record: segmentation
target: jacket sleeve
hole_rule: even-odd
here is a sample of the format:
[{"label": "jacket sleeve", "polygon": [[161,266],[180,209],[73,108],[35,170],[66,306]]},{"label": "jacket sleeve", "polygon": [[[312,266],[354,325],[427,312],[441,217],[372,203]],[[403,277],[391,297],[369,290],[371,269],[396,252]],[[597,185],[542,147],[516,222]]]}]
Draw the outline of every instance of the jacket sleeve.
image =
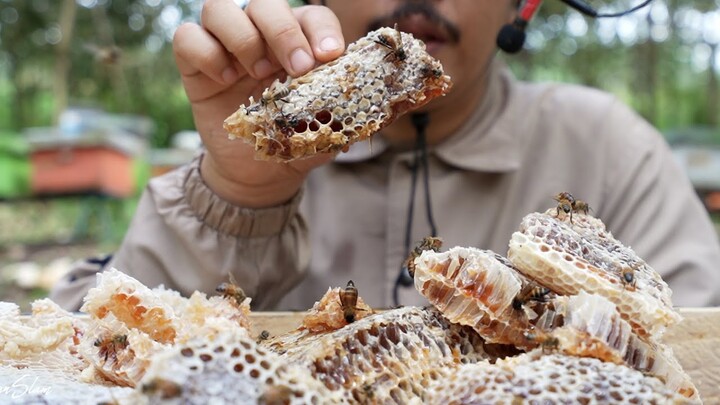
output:
[{"label": "jacket sleeve", "polygon": [[[120,247],[106,268],[115,267],[150,287],[161,285],[177,290],[187,296],[197,290],[213,294],[216,286],[232,277],[252,300],[253,309],[269,309],[300,281],[309,263],[310,252],[306,224],[298,210],[302,192],[284,205],[263,209],[249,209],[236,206],[222,200],[207,187],[199,172],[202,155],[191,163],[165,175],[152,179],[144,191],[128,231]],[[89,266],[86,260],[78,263],[56,286],[51,293],[52,299],[69,310],[77,310],[89,288],[94,287],[97,272],[102,270],[101,266]]]},{"label": "jacket sleeve", "polygon": [[720,242],[709,217],[683,170],[675,160],[669,147],[658,131],[621,103],[616,102],[606,122],[610,123],[603,134],[609,140],[607,153],[609,161],[615,163],[608,166],[607,176],[603,184],[605,207],[600,207],[603,219],[619,240],[625,241],[660,274],[673,290],[673,303],[678,306],[703,306],[720,304]]}]

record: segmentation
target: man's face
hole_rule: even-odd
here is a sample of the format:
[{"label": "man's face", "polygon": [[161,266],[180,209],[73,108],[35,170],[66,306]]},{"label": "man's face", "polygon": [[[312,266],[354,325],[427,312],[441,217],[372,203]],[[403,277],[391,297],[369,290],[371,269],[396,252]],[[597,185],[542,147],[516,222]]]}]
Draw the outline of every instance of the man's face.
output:
[{"label": "man's face", "polygon": [[428,51],[442,63],[446,73],[451,76],[454,84],[454,91],[443,101],[450,102],[454,99],[466,99],[460,93],[478,88],[477,84],[482,78],[492,57],[496,51],[496,37],[502,26],[514,19],[516,0],[328,0],[327,4],[336,14],[341,22],[345,39],[349,43],[363,36],[369,31],[382,26],[392,26],[397,23],[399,29],[412,34],[426,43]]}]

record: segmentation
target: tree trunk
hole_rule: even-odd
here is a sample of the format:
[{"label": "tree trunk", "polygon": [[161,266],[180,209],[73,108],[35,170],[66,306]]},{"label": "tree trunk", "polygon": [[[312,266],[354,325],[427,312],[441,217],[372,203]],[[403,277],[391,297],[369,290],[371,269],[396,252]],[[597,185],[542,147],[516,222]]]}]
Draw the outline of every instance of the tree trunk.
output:
[{"label": "tree trunk", "polygon": [[77,7],[76,0],[64,0],[61,6],[59,18],[59,25],[62,36],[60,41],[57,46],[56,51],[57,58],[55,62],[54,81],[55,109],[53,120],[57,124],[60,113],[66,109],[68,105],[68,80],[71,66],[70,53],[70,46],[72,42],[73,31]]},{"label": "tree trunk", "polygon": [[713,44],[708,72],[707,118],[707,123],[711,126],[717,127],[720,123],[720,92],[718,80],[718,71],[720,67],[716,62],[718,58],[718,52],[720,52],[720,46],[717,44]]}]

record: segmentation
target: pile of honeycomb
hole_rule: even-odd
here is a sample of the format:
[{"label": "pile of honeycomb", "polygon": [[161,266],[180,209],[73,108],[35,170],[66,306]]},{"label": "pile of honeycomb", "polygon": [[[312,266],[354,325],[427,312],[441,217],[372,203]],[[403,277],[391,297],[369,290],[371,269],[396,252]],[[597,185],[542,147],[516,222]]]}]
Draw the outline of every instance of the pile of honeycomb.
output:
[{"label": "pile of honeycomb", "polygon": [[438,404],[639,404],[695,404],[699,402],[687,398],[669,389],[659,380],[629,368],[594,359],[543,353],[540,348],[535,351],[498,361],[494,364],[486,363],[467,364],[462,366],[445,380],[436,382],[434,386],[428,387],[427,403]]},{"label": "pile of honeycomb", "polygon": [[[309,312],[297,330],[271,338],[249,336],[249,299],[230,295],[209,298],[198,292],[187,298],[164,288],[151,289],[113,268],[99,275],[97,287],[88,292],[83,309],[90,316],[81,320],[47,300],[36,301],[31,317],[22,317],[16,304],[0,303],[0,403],[61,403],[180,404],[355,404],[575,403],[700,404],[699,393],[668,347],[658,343],[661,331],[679,317],[671,310],[669,289],[648,265],[610,236],[600,221],[578,213],[572,221],[553,210],[527,216],[511,242],[509,260],[491,251],[459,247],[443,252],[430,249],[412,256],[415,286],[433,304],[434,308],[404,307],[377,312],[366,305],[352,282],[343,288],[330,288]],[[538,274],[535,263],[550,274]],[[4,390],[17,395],[6,399]]]},{"label": "pile of honeycomb", "polygon": [[251,98],[248,106],[243,105],[224,122],[231,138],[241,138],[255,146],[257,159],[287,161],[320,153],[344,150],[351,144],[368,138],[402,114],[425,104],[434,98],[447,93],[451,86],[450,77],[443,74],[442,65],[425,51],[425,44],[406,33],[385,27],[372,32],[350,45],[342,56],[297,78],[287,80],[284,84],[277,81],[265,91],[258,102]]},{"label": "pile of honeycomb", "polygon": [[[601,295],[616,304],[619,312],[641,336],[659,336],[667,326],[677,323],[681,318],[672,307],[670,289],[657,273],[629,248],[624,246],[607,231],[601,221],[588,215],[576,214],[572,223],[565,218],[556,216],[556,210],[526,215],[520,226],[520,231],[513,234],[509,246],[508,257],[520,271],[558,293],[566,295],[576,294],[582,290]],[[632,275],[632,282],[626,281],[623,276],[628,270]]]},{"label": "pile of honeycomb", "polygon": [[[634,269],[635,283],[630,285],[620,280],[622,274],[615,274],[609,285],[616,283],[628,288],[633,300],[648,301],[636,311],[651,311],[643,318],[648,322],[663,322],[663,326],[680,317],[669,306],[669,289],[654,271],[606,232],[600,220],[577,214],[573,223],[566,222],[569,218],[556,218],[554,209],[542,214],[530,214],[523,219],[521,230],[534,229],[533,234],[543,236],[552,241],[562,240],[561,246],[572,246],[574,250],[562,253],[550,247],[536,249],[543,254],[548,252],[548,263],[543,267],[531,264],[535,251],[522,244],[513,245],[523,234],[519,232],[514,235],[508,260],[491,251],[457,247],[444,252],[426,251],[414,259],[414,280],[416,288],[451,321],[472,327],[489,342],[509,344],[525,350],[538,347],[567,355],[596,358],[602,361],[621,364],[659,378],[665,383],[665,387],[691,399],[698,399],[698,391],[684,372],[668,347],[658,343],[659,334],[663,329],[651,324],[640,328],[637,322],[627,322],[628,312],[612,301],[619,294],[607,293],[592,280],[596,273],[591,264],[573,255],[599,256],[608,252],[617,252],[614,265]],[[567,263],[571,263],[560,278],[557,268]],[[595,243],[606,247],[599,251],[588,248]],[[546,224],[538,230],[527,224]],[[601,240],[594,243],[593,236]]]},{"label": "pile of honeycomb", "polygon": [[470,328],[450,323],[436,310],[413,307],[403,307],[366,317],[338,330],[327,333],[313,333],[303,328],[267,341],[268,347],[290,361],[310,371],[311,376],[333,392],[339,392],[349,403],[409,403],[423,399],[426,394],[426,387],[433,381],[441,381],[458,365],[496,358],[485,351],[483,339]]}]

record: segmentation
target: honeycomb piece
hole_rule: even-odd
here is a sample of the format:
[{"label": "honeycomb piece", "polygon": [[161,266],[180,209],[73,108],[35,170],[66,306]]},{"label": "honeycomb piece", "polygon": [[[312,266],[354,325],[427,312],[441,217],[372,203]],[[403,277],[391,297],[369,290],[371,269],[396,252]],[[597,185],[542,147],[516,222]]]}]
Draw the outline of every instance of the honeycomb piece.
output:
[{"label": "honeycomb piece", "polygon": [[19,369],[11,366],[0,365],[0,386],[4,390],[0,394],[0,400],[3,405],[57,405],[80,404],[116,404],[131,405],[142,404],[142,398],[138,398],[131,388],[80,382],[75,375],[55,369],[44,367],[31,367]]},{"label": "honeycomb piece", "polygon": [[178,321],[171,306],[161,299],[147,287],[133,278],[113,269],[97,274],[98,279],[96,288],[90,289],[84,300],[81,310],[98,319],[103,319],[110,313],[129,328],[137,329],[146,333],[155,341],[167,344],[173,343],[177,334]]},{"label": "honeycomb piece", "polygon": [[[344,313],[340,298],[341,288],[330,289],[330,287],[320,300],[316,302],[303,319],[301,327],[315,333],[321,333],[336,330],[348,324],[344,317]],[[361,319],[374,312],[362,299],[362,297],[358,297],[355,313],[355,321]]]},{"label": "honeycomb piece", "polygon": [[627,367],[590,358],[582,358],[557,354],[545,355],[538,349],[526,354],[498,361],[494,364],[487,363],[465,364],[460,367],[445,380],[436,382],[427,389],[426,403],[443,404],[656,404],[701,404],[699,400],[686,398],[667,388],[659,380]]},{"label": "honeycomb piece", "polygon": [[68,345],[73,343],[72,339],[75,335],[76,331],[73,326],[74,322],[70,314],[58,308],[59,311],[65,312],[68,316],[48,317],[34,316],[24,320],[19,316],[8,316],[0,320],[0,360],[20,360],[29,356],[54,351],[63,345],[66,350]]},{"label": "honeycomb piece", "polygon": [[177,292],[161,287],[151,290],[135,279],[114,269],[98,274],[98,285],[89,291],[82,309],[91,315],[90,325],[80,344],[81,354],[91,363],[93,370],[87,370],[85,381],[104,379],[123,386],[135,387],[143,377],[153,356],[173,344],[180,344],[201,335],[210,340],[227,329],[249,329],[249,298],[240,304],[234,300],[216,296],[208,299],[204,293],[196,292],[189,298],[184,298]]},{"label": "honeycomb piece", "polygon": [[512,264],[502,257],[491,251],[469,248],[455,247],[445,252],[425,251],[415,259],[414,287],[452,322],[470,326],[475,330],[487,341],[493,343],[510,344],[523,348],[531,348],[537,345],[532,342],[528,342],[523,333],[530,327],[528,312],[514,309],[513,301],[530,281],[512,268]]},{"label": "honeycomb piece", "polygon": [[76,377],[87,364],[77,353],[77,346],[80,338],[85,328],[84,322],[74,317],[49,299],[41,299],[32,303],[32,314],[28,317],[20,316],[19,309],[15,304],[3,303],[3,314],[0,318],[0,364],[29,370],[46,369],[64,373]]},{"label": "honeycomb piece", "polygon": [[[224,125],[231,138],[240,138],[254,145],[257,159],[287,161],[325,152],[332,152],[345,149],[352,143],[366,139],[392,122],[395,118],[409,110],[418,108],[434,98],[447,93],[451,86],[450,77],[443,74],[442,65],[425,51],[425,44],[409,35],[390,28],[379,28],[350,45],[341,57],[321,66],[298,78],[290,79],[283,84],[275,82],[258,102],[251,98],[248,106],[243,105],[225,121]],[[384,42],[391,46],[404,51],[404,58],[378,42]]]},{"label": "honeycomb piece", "polygon": [[288,363],[277,355],[258,345],[245,329],[233,328],[222,332],[210,339],[203,336],[175,346],[155,356],[152,363],[137,390],[147,397],[148,403],[227,404],[281,403],[294,404],[324,404],[343,403],[338,395],[330,392],[321,384],[310,376],[308,371]]},{"label": "honeycomb piece", "polygon": [[441,381],[455,366],[467,362],[477,362],[491,357],[485,352],[483,340],[470,328],[450,323],[434,310],[415,307],[404,307],[368,316],[340,329],[327,333],[315,334],[303,329],[267,341],[268,346],[289,361],[311,371],[312,376],[333,392],[341,393],[350,403],[407,403],[421,401],[430,381]]},{"label": "honeycomb piece", "polygon": [[102,319],[111,314],[129,329],[136,329],[149,335],[154,341],[164,344],[170,344],[180,342],[197,335],[199,329],[209,325],[205,333],[222,329],[221,323],[228,327],[249,327],[249,299],[239,305],[231,300],[220,297],[207,298],[204,293],[196,292],[189,299],[181,297],[179,293],[161,288],[151,290],[135,279],[114,269],[99,273],[97,286],[89,291],[81,311],[86,312],[96,319]]},{"label": "honeycomb piece", "polygon": [[84,358],[91,363],[92,371],[87,371],[85,381],[89,382],[107,380],[119,386],[134,387],[140,381],[151,361],[152,357],[171,345],[156,342],[147,334],[137,329],[130,329],[124,324],[115,318],[112,313],[108,313],[106,317],[98,320],[91,325],[84,335],[78,349]]},{"label": "honeycomb piece", "polygon": [[[657,273],[631,250],[615,239],[600,220],[587,215],[578,214],[571,225],[568,218],[555,216],[556,210],[552,209],[544,213],[533,213],[525,216],[521,223],[520,231],[514,233],[510,242],[508,257],[515,267],[529,277],[564,295],[573,295],[583,290],[604,296],[617,305],[618,311],[639,335],[659,337],[667,326],[677,323],[682,317],[672,308],[670,289]],[[632,273],[632,282],[628,283],[623,277],[624,270]]]},{"label": "honeycomb piece", "polygon": [[[666,387],[689,398],[698,399],[698,391],[675,358],[671,349],[665,345],[636,335],[629,324],[618,313],[615,305],[602,296],[592,295],[582,291],[576,296],[558,297],[549,305],[554,309],[539,316],[538,324],[559,324],[550,334],[558,340],[558,349],[567,354],[584,357],[593,357],[608,362],[624,364],[646,374],[654,376],[663,381]],[[555,317],[554,321],[548,321],[549,317]]]}]

